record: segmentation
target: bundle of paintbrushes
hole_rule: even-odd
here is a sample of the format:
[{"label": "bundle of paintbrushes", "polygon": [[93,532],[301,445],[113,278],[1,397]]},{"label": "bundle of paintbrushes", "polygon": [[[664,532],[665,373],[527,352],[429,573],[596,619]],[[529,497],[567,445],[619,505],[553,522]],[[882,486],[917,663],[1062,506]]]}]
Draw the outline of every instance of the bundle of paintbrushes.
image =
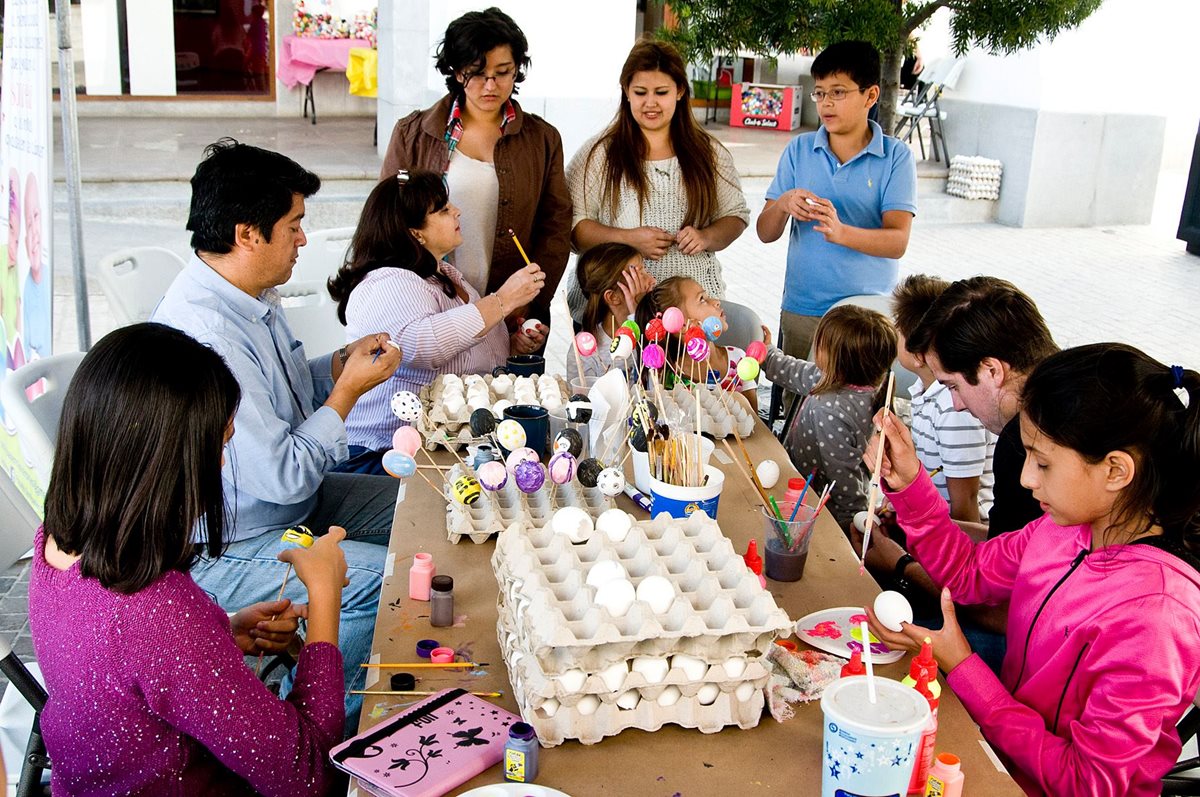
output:
[{"label": "bundle of paintbrushes", "polygon": [[821,492],[816,505],[807,519],[797,523],[796,518],[811,483],[811,478],[806,484],[804,491],[794,505],[788,518],[784,520],[777,504],[772,497],[770,503],[777,518],[772,526],[782,546],[790,552],[795,552],[811,534],[816,521],[829,499],[836,482],[830,482]]}]

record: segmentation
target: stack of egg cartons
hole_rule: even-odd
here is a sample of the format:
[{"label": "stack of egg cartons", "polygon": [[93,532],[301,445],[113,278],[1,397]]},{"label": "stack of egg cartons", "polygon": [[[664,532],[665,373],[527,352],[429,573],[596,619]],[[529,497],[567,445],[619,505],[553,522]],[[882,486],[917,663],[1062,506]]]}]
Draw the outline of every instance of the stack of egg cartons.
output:
[{"label": "stack of egg cartons", "polygon": [[947,181],[946,193],[968,199],[999,199],[1002,165],[1000,161],[979,156],[965,156],[959,155],[952,158]]},{"label": "stack of egg cartons", "polygon": [[747,404],[716,386],[695,388],[676,387],[661,393],[662,403],[669,417],[682,417],[676,432],[691,433],[695,432],[696,398],[694,390],[699,390],[700,406],[701,432],[711,435],[714,439],[721,439],[732,435],[735,428],[740,436],[746,437],[753,433],[756,417]]},{"label": "stack of egg cartons", "polygon": [[503,410],[514,405],[538,405],[552,411],[562,407],[567,399],[567,385],[561,377],[540,375],[525,376],[469,374],[461,377],[454,374],[444,374],[422,389],[420,395],[425,411],[417,426],[424,438],[426,448],[432,450],[440,446],[459,448],[468,444],[473,438],[469,423],[471,414],[478,409],[488,407],[499,421],[503,419]]},{"label": "stack of egg cartons", "polygon": [[[544,745],[551,746],[572,738],[588,745],[632,727],[652,732],[669,723],[712,733],[730,725],[753,728],[761,717],[768,674],[763,655],[776,638],[792,628],[789,620],[715,523],[700,511],[683,521],[666,516],[635,523],[620,511],[625,521],[613,523],[608,513],[586,543],[574,544],[550,526],[512,525],[499,535],[492,563],[500,586],[498,634],[518,706]],[[631,586],[616,584],[625,578]]]},{"label": "stack of egg cartons", "polygon": [[581,508],[594,519],[612,506],[612,499],[595,487],[589,488],[574,480],[562,485],[557,485],[547,479],[542,488],[531,494],[524,493],[518,489],[513,478],[509,478],[499,491],[486,491],[472,505],[464,505],[453,497],[450,486],[463,475],[476,475],[459,464],[454,464],[447,473],[446,484],[443,488],[447,498],[447,529],[449,542],[457,544],[466,536],[479,545],[514,522],[536,526],[546,525],[557,508],[569,506]]}]

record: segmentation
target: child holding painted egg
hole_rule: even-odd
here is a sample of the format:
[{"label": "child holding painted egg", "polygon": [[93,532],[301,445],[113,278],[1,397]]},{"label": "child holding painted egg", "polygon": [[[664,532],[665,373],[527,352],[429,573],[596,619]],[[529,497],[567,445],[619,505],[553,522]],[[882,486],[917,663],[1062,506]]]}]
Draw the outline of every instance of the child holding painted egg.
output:
[{"label": "child holding painted egg", "polygon": [[573,381],[580,378],[578,363],[582,362],[584,376],[589,382],[605,374],[612,366],[610,345],[620,326],[627,320],[632,319],[643,296],[655,286],[655,280],[646,270],[644,260],[635,248],[621,243],[602,243],[579,255],[576,270],[577,281],[586,298],[581,321],[582,332],[592,336],[591,341],[585,336],[577,342],[580,358],[568,355],[566,367],[567,379]]},{"label": "child holding painted egg", "polygon": [[816,472],[812,490],[817,491],[836,481],[827,506],[844,531],[849,528],[855,513],[866,509],[870,475],[860,460],[872,433],[872,416],[883,403],[886,378],[896,353],[897,334],[890,320],[874,310],[850,305],[830,309],[821,320],[814,335],[814,361],[792,357],[771,346],[769,331],[763,328],[768,350],[761,369],[766,379],[796,394],[796,406],[789,414],[783,442],[796,469],[802,473]]}]

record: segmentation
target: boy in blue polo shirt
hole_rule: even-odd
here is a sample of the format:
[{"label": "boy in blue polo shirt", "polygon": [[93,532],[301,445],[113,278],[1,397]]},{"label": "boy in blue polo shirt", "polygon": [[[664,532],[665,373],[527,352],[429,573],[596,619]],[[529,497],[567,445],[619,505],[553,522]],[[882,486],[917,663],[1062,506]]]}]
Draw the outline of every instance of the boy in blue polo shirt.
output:
[{"label": "boy in blue polo shirt", "polygon": [[884,134],[879,124],[868,120],[868,113],[879,99],[880,63],[878,51],[867,42],[843,41],[825,48],[811,64],[816,89],[811,94],[823,124],[816,132],[801,134],[790,142],[782,155],[757,224],[758,237],[766,244],[778,239],[791,218],[791,223],[781,317],[782,347],[786,354],[807,359],[818,320],[836,301],[851,295],[889,293],[897,282],[898,260],[905,252],[915,210],[916,180],[914,158],[904,142]]}]

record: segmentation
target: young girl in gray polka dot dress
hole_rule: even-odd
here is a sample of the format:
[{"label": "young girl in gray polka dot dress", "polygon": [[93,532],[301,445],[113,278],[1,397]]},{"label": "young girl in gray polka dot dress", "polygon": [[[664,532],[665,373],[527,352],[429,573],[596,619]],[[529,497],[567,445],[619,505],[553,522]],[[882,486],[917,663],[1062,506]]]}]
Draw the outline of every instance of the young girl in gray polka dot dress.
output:
[{"label": "young girl in gray polka dot dress", "polygon": [[861,459],[873,431],[871,418],[884,401],[885,379],[897,352],[897,335],[891,321],[876,311],[854,306],[842,306],[831,309],[821,320],[814,335],[812,362],[790,356],[771,346],[761,369],[766,379],[796,394],[800,406],[792,415],[783,442],[797,471],[806,476],[815,469],[813,490],[819,490],[832,481],[837,481],[827,506],[845,532],[857,511],[866,509],[869,475]]}]

